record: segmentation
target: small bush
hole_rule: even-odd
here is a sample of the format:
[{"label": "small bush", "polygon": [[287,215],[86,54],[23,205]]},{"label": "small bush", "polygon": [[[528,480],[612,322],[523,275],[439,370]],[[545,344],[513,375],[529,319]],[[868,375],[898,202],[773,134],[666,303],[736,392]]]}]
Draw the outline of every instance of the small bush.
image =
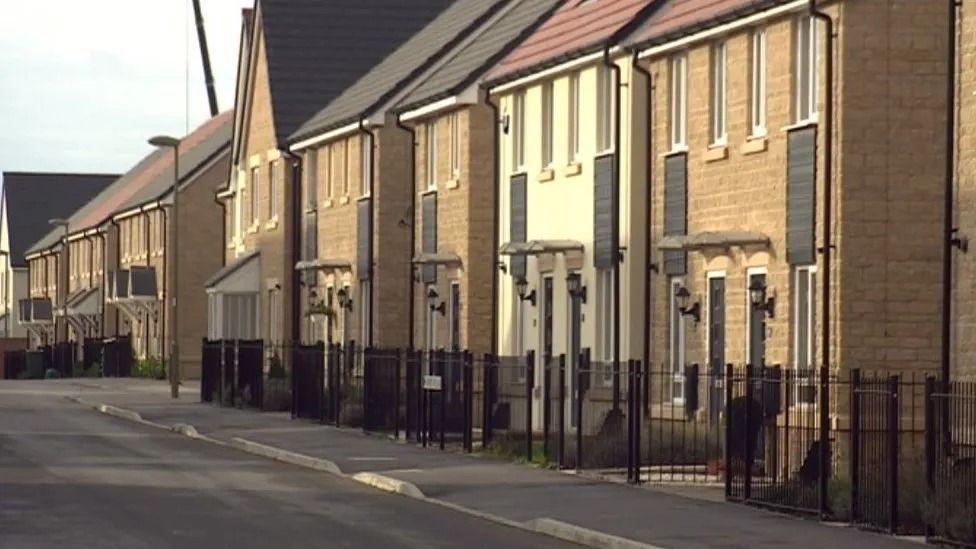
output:
[{"label": "small bush", "polygon": [[61,378],[61,373],[57,370],[53,368],[48,368],[44,374],[44,379],[57,379]]},{"label": "small bush", "polygon": [[155,379],[165,379],[163,363],[157,358],[147,358],[147,359],[136,361],[133,366],[131,373],[132,377]]}]

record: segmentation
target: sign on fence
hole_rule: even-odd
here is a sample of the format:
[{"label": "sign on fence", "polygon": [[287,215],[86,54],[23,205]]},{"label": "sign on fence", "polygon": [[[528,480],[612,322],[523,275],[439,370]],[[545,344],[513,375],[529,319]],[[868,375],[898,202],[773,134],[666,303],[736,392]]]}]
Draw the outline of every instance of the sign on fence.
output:
[{"label": "sign on fence", "polygon": [[440,391],[442,388],[442,376],[436,375],[423,375],[422,387],[424,390],[435,391]]}]

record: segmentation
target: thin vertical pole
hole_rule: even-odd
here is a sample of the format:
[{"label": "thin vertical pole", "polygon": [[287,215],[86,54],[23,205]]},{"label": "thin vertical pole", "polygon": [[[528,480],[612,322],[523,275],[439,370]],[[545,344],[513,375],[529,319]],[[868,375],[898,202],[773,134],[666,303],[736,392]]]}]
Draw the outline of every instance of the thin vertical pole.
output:
[{"label": "thin vertical pole", "polygon": [[820,407],[819,416],[820,422],[819,431],[820,435],[819,456],[819,506],[821,517],[826,518],[829,512],[828,495],[829,459],[830,459],[829,438],[829,368],[823,365],[820,369]]},{"label": "thin vertical pole", "polygon": [[400,393],[401,389],[401,364],[403,359],[403,355],[398,347],[396,354],[394,364],[394,411],[393,415],[394,427],[394,440],[399,440],[400,424],[400,407],[401,397]]},{"label": "thin vertical pole", "polygon": [[559,428],[557,447],[558,445],[558,467],[561,469],[564,465],[565,419],[565,383],[566,385],[565,371],[566,359],[565,354],[561,354],[559,358],[559,373],[558,380],[559,384],[558,417],[558,430]]},{"label": "thin vertical pole", "polygon": [[890,495],[889,500],[889,525],[890,533],[896,533],[898,526],[898,478],[900,417],[899,402],[899,376],[890,376],[889,381],[888,399],[889,409],[888,427],[889,445],[888,452],[889,486]]},{"label": "thin vertical pole", "polygon": [[534,363],[535,355],[534,351],[528,351],[526,357],[526,367],[527,369],[526,378],[526,457],[528,462],[531,463],[533,459],[533,450],[532,446],[533,442],[533,416],[532,411],[533,407],[534,379],[535,368]]},{"label": "thin vertical pole", "polygon": [[728,500],[732,497],[732,471],[733,469],[731,447],[732,433],[732,419],[731,414],[733,395],[733,368],[732,364],[726,364],[725,369],[725,407],[723,412],[725,427],[725,439],[724,443],[725,495]]},{"label": "thin vertical pole", "polygon": [[851,380],[850,449],[850,477],[851,481],[850,496],[851,521],[856,523],[859,519],[860,475],[860,434],[861,412],[860,400],[861,378],[861,373],[859,369],[853,369],[850,374]]}]

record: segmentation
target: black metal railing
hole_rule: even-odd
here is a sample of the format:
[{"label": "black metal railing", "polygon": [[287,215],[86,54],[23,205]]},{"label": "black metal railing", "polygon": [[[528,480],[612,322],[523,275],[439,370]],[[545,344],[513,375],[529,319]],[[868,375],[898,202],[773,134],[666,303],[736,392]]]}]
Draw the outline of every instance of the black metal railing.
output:
[{"label": "black metal railing", "polygon": [[28,374],[27,367],[27,350],[13,350],[4,352],[4,379],[9,380],[14,380],[26,378]]},{"label": "black metal railing", "polygon": [[130,336],[120,336],[104,340],[102,348],[102,373],[103,377],[130,377],[132,368],[133,354]]},{"label": "black metal railing", "polygon": [[926,535],[932,541],[976,548],[976,381],[957,381],[946,383],[929,377],[925,386],[926,419],[925,424],[925,475],[927,492]]}]

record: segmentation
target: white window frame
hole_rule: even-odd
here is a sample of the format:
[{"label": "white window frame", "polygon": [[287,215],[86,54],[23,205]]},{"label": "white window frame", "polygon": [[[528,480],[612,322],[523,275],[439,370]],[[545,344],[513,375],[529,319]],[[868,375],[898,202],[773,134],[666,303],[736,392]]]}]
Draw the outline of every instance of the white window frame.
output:
[{"label": "white window frame", "polygon": [[596,132],[598,154],[612,152],[614,147],[613,138],[614,125],[613,114],[614,103],[613,84],[613,76],[611,70],[603,65],[598,65],[597,70],[597,89]]},{"label": "white window frame", "polygon": [[360,304],[359,308],[360,312],[360,344],[364,347],[370,344],[371,333],[370,316],[371,298],[370,300],[371,290],[371,283],[367,280],[362,280],[359,284],[360,288],[359,297]]},{"label": "white window frame", "polygon": [[683,151],[687,149],[688,78],[687,71],[687,53],[680,53],[673,56],[669,62],[669,140],[672,151]]},{"label": "white window frame", "polygon": [[429,192],[437,189],[437,123],[435,119],[426,124],[425,129],[425,136],[426,152],[425,156],[426,176],[426,187]]},{"label": "white window frame", "polygon": [[268,163],[268,169],[269,173],[268,178],[268,191],[269,195],[268,208],[268,217],[269,221],[273,221],[277,219],[278,215],[278,206],[277,202],[278,186],[277,168],[275,160]]},{"label": "white window frame", "polygon": [[346,175],[346,155],[347,143],[343,140],[336,143],[333,147],[333,153],[337,155],[340,162],[337,163],[334,158],[332,167],[334,171],[333,172],[337,177],[342,197],[343,196],[349,196],[348,182]]},{"label": "white window frame", "polygon": [[251,222],[252,226],[256,226],[260,223],[258,196],[258,190],[260,179],[259,170],[259,166],[253,166],[250,171],[249,201],[250,205]]},{"label": "white window frame", "polygon": [[766,31],[763,26],[754,30],[750,38],[750,89],[749,116],[750,137],[764,137],[767,133],[767,93],[766,89],[767,79]]},{"label": "white window frame", "polygon": [[799,124],[816,122],[818,115],[818,104],[819,84],[818,79],[819,53],[818,26],[815,18],[805,14],[797,17],[794,24],[794,90],[793,99],[794,123]]},{"label": "white window frame", "polygon": [[517,173],[524,171],[525,167],[525,90],[517,90],[513,96],[512,101],[512,171]]},{"label": "white window frame", "polygon": [[[670,379],[669,388],[671,395],[671,402],[676,405],[684,405],[684,380],[686,349],[686,321],[683,315],[678,310],[679,305],[675,296],[677,288],[685,286],[685,276],[675,276],[670,278],[668,282],[669,294],[668,325],[669,323],[668,340],[669,357],[668,370]],[[676,385],[682,388],[676,393],[675,389]],[[673,345],[677,338],[677,346]]]},{"label": "white window frame", "polygon": [[[807,369],[814,372],[807,382],[801,382],[801,377],[797,374],[793,384],[794,388],[793,402],[795,406],[816,406],[816,397],[811,401],[801,401],[801,387],[816,386],[816,351],[817,291],[817,265],[794,266],[792,276],[794,301],[792,318],[793,338],[793,361],[795,372],[801,369]],[[799,328],[802,321],[807,324],[807,352],[808,364],[800,365],[799,349],[800,345],[800,332]],[[806,296],[801,296],[798,290],[801,276],[809,277]],[[799,306],[802,298],[806,301],[807,314],[805,318],[799,318]]]},{"label": "white window frame", "polygon": [[745,353],[743,359],[743,364],[748,364],[750,360],[751,347],[752,311],[752,304],[749,288],[752,276],[757,275],[765,275],[767,287],[769,283],[769,277],[767,267],[761,266],[759,267],[751,267],[746,269],[745,286],[745,312],[746,310],[745,322],[746,328],[744,338],[745,338],[744,345]]},{"label": "white window frame", "polygon": [[727,44],[723,39],[712,44],[710,59],[710,146],[717,147],[725,146],[727,142]]},{"label": "white window frame", "polygon": [[452,179],[458,179],[460,175],[460,126],[459,113],[455,112],[450,115],[451,165],[451,175]]},{"label": "white window frame", "polygon": [[345,193],[347,196],[351,194],[351,186],[354,164],[352,157],[352,139],[348,139],[345,141],[344,156],[343,160],[344,162],[344,183]]},{"label": "white window frame", "polygon": [[543,169],[550,168],[554,162],[554,84],[552,80],[542,83],[541,90],[541,124],[542,128],[541,137],[541,155],[542,165]]},{"label": "white window frame", "polygon": [[333,152],[331,145],[325,145],[321,150],[325,153],[322,155],[325,162],[325,169],[322,170],[325,176],[325,200],[331,200],[335,194],[335,189],[333,184],[334,180],[334,175],[332,171],[333,160],[332,157]]},{"label": "white window frame", "polygon": [[613,271],[609,269],[596,270],[597,302],[597,307],[599,307],[598,326],[600,360],[605,366],[600,379],[604,386],[613,386],[613,350],[614,332]]},{"label": "white window frame", "polygon": [[370,196],[370,182],[372,171],[372,135],[364,133],[361,137],[360,142],[360,157],[361,167],[360,190],[360,197],[366,197]]},{"label": "white window frame", "polygon": [[576,72],[570,75],[568,81],[568,141],[567,156],[569,163],[573,163],[578,162],[580,149],[580,134],[579,130],[580,112],[580,96],[579,92],[580,80],[580,74]]},{"label": "white window frame", "polygon": [[318,182],[318,163],[319,149],[310,149],[306,156],[305,175],[305,194],[303,207],[305,212],[311,212],[317,210],[318,190],[317,186]]}]

